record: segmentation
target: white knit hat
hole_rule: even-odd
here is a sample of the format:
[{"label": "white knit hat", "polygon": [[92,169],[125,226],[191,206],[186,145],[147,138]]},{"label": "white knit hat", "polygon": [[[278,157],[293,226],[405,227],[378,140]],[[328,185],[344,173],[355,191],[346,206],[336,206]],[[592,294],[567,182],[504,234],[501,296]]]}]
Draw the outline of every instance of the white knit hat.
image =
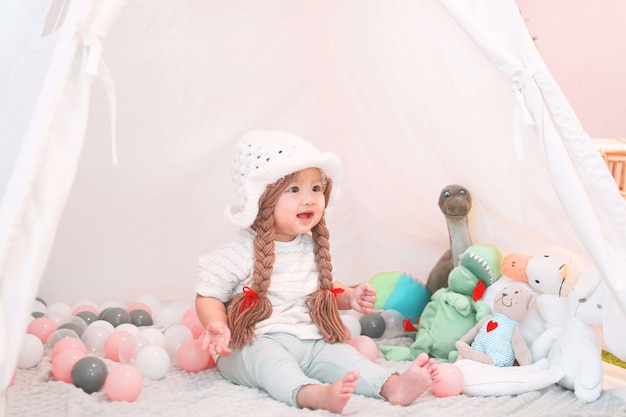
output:
[{"label": "white knit hat", "polygon": [[248,227],[252,225],[258,213],[258,201],[268,185],[275,183],[280,178],[303,169],[315,167],[321,169],[324,175],[333,180],[333,189],[325,211],[330,211],[338,198],[341,172],[341,162],[338,156],[330,152],[321,153],[309,142],[296,135],[279,131],[251,131],[243,136],[236,145],[231,173],[238,196],[237,204],[226,207],[225,216],[240,227]]}]

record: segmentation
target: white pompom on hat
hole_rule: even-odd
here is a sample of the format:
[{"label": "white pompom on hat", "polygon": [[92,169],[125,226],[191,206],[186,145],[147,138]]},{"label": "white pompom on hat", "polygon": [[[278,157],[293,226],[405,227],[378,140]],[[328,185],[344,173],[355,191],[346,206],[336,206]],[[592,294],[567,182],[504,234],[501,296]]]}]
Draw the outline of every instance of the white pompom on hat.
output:
[{"label": "white pompom on hat", "polygon": [[258,213],[258,201],[268,185],[272,184],[281,178],[292,173],[308,168],[320,168],[325,176],[333,181],[333,189],[325,212],[331,211],[336,202],[339,195],[339,185],[342,167],[340,159],[336,154],[329,152],[320,152],[309,142],[294,134],[278,131],[262,131],[256,130],[248,133],[241,137],[236,145],[231,173],[238,196],[237,204],[226,207],[225,216],[237,225],[245,228],[252,225]]}]

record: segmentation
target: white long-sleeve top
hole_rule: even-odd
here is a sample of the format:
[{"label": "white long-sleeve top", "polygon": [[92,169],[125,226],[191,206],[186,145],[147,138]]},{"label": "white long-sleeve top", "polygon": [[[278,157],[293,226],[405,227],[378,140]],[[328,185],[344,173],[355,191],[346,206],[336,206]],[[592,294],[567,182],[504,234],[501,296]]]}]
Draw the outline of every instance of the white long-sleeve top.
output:
[{"label": "white long-sleeve top", "polygon": [[[310,234],[303,234],[288,242],[275,242],[275,262],[268,297],[272,304],[273,310],[271,317],[256,323],[256,335],[280,332],[292,334],[302,339],[318,339],[322,337],[317,327],[312,323],[305,300],[317,289],[318,272],[314,252],[314,245]],[[251,286],[254,261],[253,239],[256,233],[250,229],[243,229],[233,242],[199,258],[196,292],[202,296],[213,297],[225,303],[243,291],[244,286]]]}]

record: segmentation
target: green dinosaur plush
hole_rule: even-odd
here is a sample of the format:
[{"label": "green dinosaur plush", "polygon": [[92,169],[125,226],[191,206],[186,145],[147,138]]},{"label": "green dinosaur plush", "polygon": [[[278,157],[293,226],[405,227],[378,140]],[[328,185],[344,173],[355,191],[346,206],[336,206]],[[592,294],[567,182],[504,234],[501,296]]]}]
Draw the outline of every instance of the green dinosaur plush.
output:
[{"label": "green dinosaur plush", "polygon": [[454,343],[459,340],[483,318],[491,313],[490,307],[481,300],[474,301],[472,297],[475,288],[480,280],[488,287],[502,275],[502,254],[496,246],[489,244],[477,244],[471,246],[461,255],[459,265],[450,272],[448,279],[448,287],[437,290],[426,305],[421,315],[415,341],[410,347],[388,346],[381,346],[381,351],[386,359],[399,361],[404,360],[413,360],[422,352],[428,353],[432,357],[444,359],[454,362],[459,357]]}]

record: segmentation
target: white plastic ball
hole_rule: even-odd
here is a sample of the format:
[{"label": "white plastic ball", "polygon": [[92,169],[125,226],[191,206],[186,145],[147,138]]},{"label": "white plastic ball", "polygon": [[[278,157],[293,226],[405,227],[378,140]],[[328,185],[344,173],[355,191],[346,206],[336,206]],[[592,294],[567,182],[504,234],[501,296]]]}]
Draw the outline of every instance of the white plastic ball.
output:
[{"label": "white plastic ball", "polygon": [[60,302],[56,302],[51,304],[47,306],[46,314],[48,314],[52,312],[56,312],[61,314],[63,317],[67,317],[71,315],[72,311],[72,309],[68,304]]},{"label": "white plastic ball", "polygon": [[54,321],[56,324],[58,326],[65,322],[69,317],[69,316],[61,312],[57,311],[47,311],[44,316]]},{"label": "white plastic ball", "polygon": [[134,300],[134,302],[141,303],[142,303],[148,306],[152,311],[153,315],[157,313],[161,308],[161,303],[159,299],[153,295],[147,294],[141,296]]},{"label": "white plastic ball", "polygon": [[88,327],[102,327],[112,331],[115,329],[115,326],[109,322],[105,320],[95,320],[97,321],[93,321]]},{"label": "white plastic ball", "polygon": [[84,306],[88,306],[98,309],[98,305],[94,300],[88,299],[82,299],[84,300],[80,300],[73,305],[73,309]]},{"label": "white plastic ball", "polygon": [[176,311],[180,316],[182,318],[187,311],[188,310],[195,305],[188,302],[175,302],[168,307],[170,307]]},{"label": "white plastic ball", "polygon": [[406,333],[403,326],[404,316],[398,310],[386,310],[381,313],[385,323],[385,330],[382,336],[384,338],[393,338],[402,336]]},{"label": "white plastic ball", "polygon": [[163,332],[158,329],[151,327],[149,327],[144,329],[140,330],[139,335],[147,340],[152,345],[159,346],[165,348],[165,336]]},{"label": "white plastic ball", "polygon": [[193,339],[193,334],[191,330],[187,327],[183,325],[175,325],[170,327],[164,332],[165,340],[165,348],[171,358],[176,358],[177,353],[182,343],[190,339]]},{"label": "white plastic ball", "polygon": [[140,334],[139,328],[135,325],[131,323],[123,323],[114,328],[116,329],[114,330],[120,330],[125,331],[129,333],[134,336],[136,336]]},{"label": "white plastic ball", "polygon": [[155,345],[150,345],[142,348],[136,355],[134,365],[140,372],[143,376],[153,380],[158,380],[164,377],[169,370],[171,361],[168,353],[163,347]]},{"label": "white plastic ball", "polygon": [[59,327],[64,328],[68,328],[75,331],[79,336],[82,335],[88,326],[88,325],[83,318],[76,316],[68,316],[63,322],[59,324]]},{"label": "white plastic ball", "polygon": [[113,332],[113,328],[109,328],[105,326],[96,326],[90,325],[83,333],[81,336],[81,340],[87,348],[88,352],[89,352],[97,356],[105,356],[104,344],[109,335]]},{"label": "white plastic ball", "polygon": [[36,299],[33,304],[32,309],[31,307],[31,312],[45,314],[47,307],[45,303],[40,300]]},{"label": "white plastic ball", "polygon": [[46,352],[51,353],[57,343],[61,340],[67,338],[74,338],[80,340],[80,336],[73,330],[69,329],[58,329],[51,333],[46,340],[45,349]]},{"label": "white plastic ball", "polygon": [[177,324],[181,321],[184,311],[168,306],[169,307],[162,307],[158,312],[153,315],[154,319],[154,324],[158,326],[168,327]]},{"label": "white plastic ball", "polygon": [[344,323],[350,332],[351,338],[353,338],[361,334],[361,325],[359,319],[353,315],[347,314],[341,314],[341,318]]},{"label": "white plastic ball", "polygon": [[29,369],[39,364],[43,356],[44,350],[44,345],[38,337],[32,334],[26,333],[23,337],[17,363],[17,367],[20,369]]}]

